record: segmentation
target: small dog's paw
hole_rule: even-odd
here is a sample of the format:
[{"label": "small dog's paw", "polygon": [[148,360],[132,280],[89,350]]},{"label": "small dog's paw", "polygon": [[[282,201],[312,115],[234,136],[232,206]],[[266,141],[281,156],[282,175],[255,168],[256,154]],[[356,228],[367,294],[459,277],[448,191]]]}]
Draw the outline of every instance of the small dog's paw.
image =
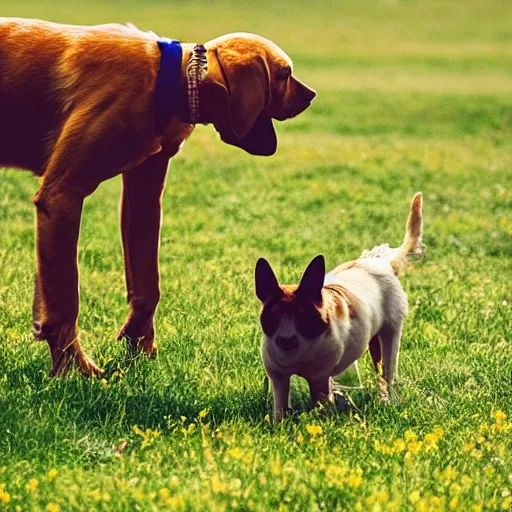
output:
[{"label": "small dog's paw", "polygon": [[339,413],[346,413],[351,411],[355,411],[356,409],[354,405],[348,397],[340,391],[337,390],[333,392],[334,399],[334,403],[336,408]]}]

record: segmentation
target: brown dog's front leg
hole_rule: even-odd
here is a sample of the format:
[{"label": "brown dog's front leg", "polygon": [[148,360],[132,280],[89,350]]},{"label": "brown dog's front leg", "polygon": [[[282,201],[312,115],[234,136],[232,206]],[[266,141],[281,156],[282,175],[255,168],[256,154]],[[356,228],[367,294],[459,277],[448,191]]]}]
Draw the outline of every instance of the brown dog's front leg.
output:
[{"label": "brown dog's front leg", "polygon": [[153,318],[160,297],[159,282],[158,257],[161,220],[161,202],[169,158],[161,154],[156,154],[137,167],[123,174],[123,189],[121,213],[121,222],[128,300],[130,307],[130,315],[118,334],[118,339],[126,338],[135,351],[142,350],[149,355],[153,354],[157,348],[154,342],[155,335]]},{"label": "brown dog's front leg", "polygon": [[37,237],[36,242],[37,264],[36,282],[33,309],[33,328],[36,339],[48,341],[53,364],[50,372],[52,376],[65,374],[74,362],[84,375],[99,374],[103,373],[82,350],[76,334],[76,325],[79,297],[78,286],[77,245],[83,199],[73,195],[56,191],[48,192],[43,185],[34,198],[37,211]]}]

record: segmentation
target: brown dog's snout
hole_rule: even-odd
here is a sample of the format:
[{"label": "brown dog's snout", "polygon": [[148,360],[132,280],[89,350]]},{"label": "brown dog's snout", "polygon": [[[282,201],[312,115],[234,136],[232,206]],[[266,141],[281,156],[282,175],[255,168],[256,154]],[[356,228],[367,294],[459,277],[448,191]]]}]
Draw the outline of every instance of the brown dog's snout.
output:
[{"label": "brown dog's snout", "polygon": [[301,98],[305,103],[309,104],[316,96],[316,91],[310,88],[303,83],[299,81],[298,80],[298,84],[300,87],[300,91],[299,93]]}]

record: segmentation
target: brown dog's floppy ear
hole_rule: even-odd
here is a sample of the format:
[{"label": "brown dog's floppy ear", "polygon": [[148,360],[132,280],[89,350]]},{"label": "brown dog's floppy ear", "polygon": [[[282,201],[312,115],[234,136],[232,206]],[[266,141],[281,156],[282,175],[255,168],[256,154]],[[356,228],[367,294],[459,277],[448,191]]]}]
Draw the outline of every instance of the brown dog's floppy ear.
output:
[{"label": "brown dog's floppy ear", "polygon": [[302,295],[312,300],[317,304],[322,303],[322,298],[321,291],[324,285],[325,271],[325,260],[323,255],[318,255],[310,262],[301,279],[298,289],[301,294]]},{"label": "brown dog's floppy ear", "polygon": [[257,262],[255,270],[255,282],[256,294],[260,301],[263,302],[271,296],[282,292],[277,279],[270,265],[266,259],[260,258]]},{"label": "brown dog's floppy ear", "polygon": [[212,57],[209,61],[209,77],[214,86],[213,96],[209,101],[214,101],[209,107],[211,120],[224,142],[241,148],[253,155],[262,155],[267,156],[275,153],[277,146],[277,139],[271,118],[262,116],[262,111],[270,104],[271,98],[270,73],[265,59],[260,55],[244,61],[240,53],[226,48],[218,49],[211,50]]}]

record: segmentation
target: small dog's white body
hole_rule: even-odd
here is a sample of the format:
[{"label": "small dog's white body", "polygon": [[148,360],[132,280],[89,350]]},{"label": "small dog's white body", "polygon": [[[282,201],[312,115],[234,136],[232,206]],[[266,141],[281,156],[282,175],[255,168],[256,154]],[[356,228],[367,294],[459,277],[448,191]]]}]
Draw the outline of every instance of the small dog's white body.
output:
[{"label": "small dog's white body", "polygon": [[313,401],[332,401],[332,377],[340,374],[361,357],[369,346],[374,365],[377,370],[382,359],[384,381],[381,386],[381,399],[389,400],[388,386],[392,384],[396,371],[402,326],[408,311],[407,297],[395,273],[406,266],[408,254],[421,254],[422,216],[422,194],[416,194],[413,199],[404,242],[400,248],[392,249],[385,245],[364,252],[360,258],[337,267],[325,275],[325,264],[322,256],[314,259],[307,268],[299,286],[280,286],[266,260],[259,260],[256,270],[256,283],[257,295],[263,303],[261,322],[263,333],[261,352],[266,371],[273,384],[274,396],[274,415],[276,420],[280,420],[288,404],[290,376],[294,374],[304,377],[309,383]]}]

